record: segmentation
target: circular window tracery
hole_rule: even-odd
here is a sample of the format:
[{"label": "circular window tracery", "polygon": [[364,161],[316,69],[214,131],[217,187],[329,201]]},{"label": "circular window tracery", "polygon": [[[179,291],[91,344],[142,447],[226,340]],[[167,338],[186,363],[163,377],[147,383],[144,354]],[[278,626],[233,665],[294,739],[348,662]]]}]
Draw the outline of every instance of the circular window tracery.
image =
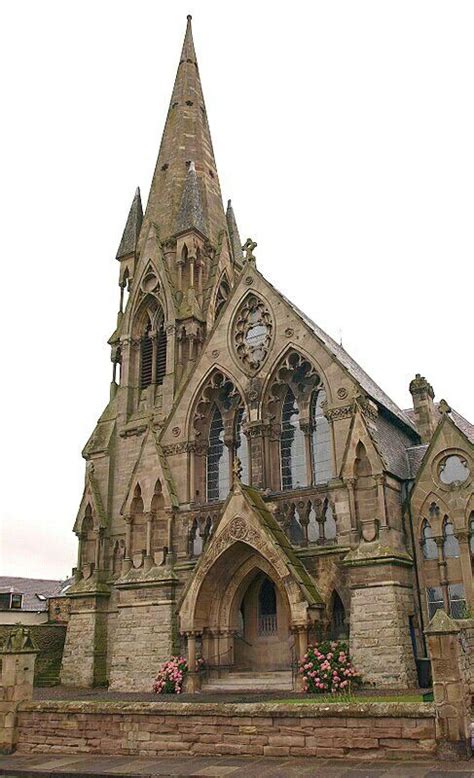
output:
[{"label": "circular window tracery", "polygon": [[461,485],[469,478],[470,472],[467,462],[465,459],[458,455],[451,455],[443,459],[439,467],[439,477],[441,482],[448,486],[456,486]]},{"label": "circular window tracery", "polygon": [[249,372],[256,372],[260,369],[268,354],[272,336],[273,325],[270,312],[264,302],[255,295],[249,295],[238,311],[234,328],[234,343],[237,355]]}]

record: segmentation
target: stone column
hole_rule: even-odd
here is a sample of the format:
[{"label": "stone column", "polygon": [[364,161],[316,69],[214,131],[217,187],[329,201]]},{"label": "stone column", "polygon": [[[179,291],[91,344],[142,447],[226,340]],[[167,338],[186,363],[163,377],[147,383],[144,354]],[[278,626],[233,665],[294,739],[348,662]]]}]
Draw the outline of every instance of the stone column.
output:
[{"label": "stone column", "polygon": [[153,560],[151,548],[152,538],[152,530],[153,514],[150,512],[145,514],[146,520],[146,548],[144,562],[144,571],[147,572],[152,568],[154,560]]},{"label": "stone column", "polygon": [[34,643],[28,628],[19,626],[12,629],[0,654],[2,665],[1,685],[3,694],[0,700],[0,753],[6,754],[11,753],[15,750],[17,739],[17,710],[19,702],[31,700],[33,696],[34,670],[36,657],[39,652]]},{"label": "stone column", "polygon": [[199,672],[196,672],[196,638],[200,633],[193,631],[185,632],[187,639],[187,653],[188,671],[185,678],[184,691],[192,694],[200,691],[201,681]]},{"label": "stone column", "polygon": [[440,742],[439,749],[446,754],[454,753],[464,756],[470,753],[469,741],[471,720],[469,687],[465,676],[463,650],[460,639],[460,627],[440,608],[436,612],[425,633],[428,639],[428,649],[431,660],[434,696],[436,711],[436,738]]},{"label": "stone column", "polygon": [[130,570],[132,566],[131,552],[132,532],[132,521],[131,516],[124,516],[124,520],[126,524],[125,552],[124,558],[122,564],[122,575],[126,574]]},{"label": "stone column", "polygon": [[472,567],[469,540],[469,531],[465,529],[460,530],[456,530],[460,548],[460,560],[467,607],[470,611],[474,606],[474,596],[472,576]]}]

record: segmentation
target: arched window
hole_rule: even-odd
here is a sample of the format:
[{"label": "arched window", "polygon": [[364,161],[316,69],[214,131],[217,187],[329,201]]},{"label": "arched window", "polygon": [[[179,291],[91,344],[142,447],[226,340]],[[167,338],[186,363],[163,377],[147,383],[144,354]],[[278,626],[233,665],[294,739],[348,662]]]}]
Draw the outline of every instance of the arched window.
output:
[{"label": "arched window", "polygon": [[432,530],[430,525],[428,521],[424,520],[422,526],[422,538],[421,542],[423,557],[427,560],[434,560],[438,559],[438,548],[436,543],[432,535]]},{"label": "arched window", "polygon": [[166,371],[167,347],[167,341],[163,318],[162,318],[157,330],[153,333],[151,321],[148,319],[145,329],[140,342],[140,388],[144,389],[153,384],[162,385]]},{"label": "arched window", "polygon": [[474,511],[470,513],[469,528],[469,537],[470,551],[472,556],[474,556]]},{"label": "arched window", "polygon": [[224,442],[224,428],[222,416],[219,408],[215,407],[211,420],[209,431],[207,462],[207,501],[214,501],[222,500],[227,497],[230,487],[230,462],[229,449]]},{"label": "arched window", "polygon": [[240,407],[237,413],[236,420],[236,428],[235,439],[236,443],[235,452],[242,466],[241,479],[242,483],[247,484],[249,483],[249,449],[247,436],[244,434],[243,426],[247,419],[247,415],[244,407]]},{"label": "arched window", "polygon": [[146,548],[146,523],[144,513],[144,505],[141,493],[141,486],[137,484],[134,491],[134,496],[132,500],[130,512],[131,518],[131,548],[128,553],[128,556],[132,557],[136,554],[145,552]]},{"label": "arched window", "polygon": [[334,592],[332,599],[332,613],[330,629],[332,639],[336,640],[347,637],[347,630],[345,609],[341,599],[337,592]]},{"label": "arched window", "polygon": [[274,584],[269,578],[265,577],[260,587],[258,598],[258,634],[262,636],[275,634],[277,630],[277,614],[276,593]]},{"label": "arched window", "polygon": [[313,469],[314,483],[318,484],[326,482],[332,477],[332,462],[331,451],[330,428],[329,423],[323,412],[323,403],[326,399],[326,393],[324,389],[313,392],[311,407],[312,437],[312,447]]},{"label": "arched window", "polygon": [[459,543],[455,535],[453,524],[450,519],[446,516],[443,523],[443,558],[456,558],[460,557],[460,550]]},{"label": "arched window", "polygon": [[304,434],[299,425],[299,408],[292,389],[288,386],[282,409],[281,434],[281,490],[289,490],[307,486],[307,475]]}]

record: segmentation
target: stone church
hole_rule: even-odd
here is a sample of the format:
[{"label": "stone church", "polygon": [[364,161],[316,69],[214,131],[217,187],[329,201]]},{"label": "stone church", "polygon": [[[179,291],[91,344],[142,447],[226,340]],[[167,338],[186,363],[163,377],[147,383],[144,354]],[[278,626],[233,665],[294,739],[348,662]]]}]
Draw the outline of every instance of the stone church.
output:
[{"label": "stone church", "polygon": [[[415,685],[426,654],[424,631],[438,607],[460,619],[474,608],[472,574],[474,547],[474,427],[444,401],[435,402],[432,386],[418,374],[409,385],[414,408],[402,411],[336,341],[324,332],[263,277],[256,264],[254,241],[242,242],[231,202],[224,209],[189,17],[185,37],[145,213],[137,189],[118,249],[120,304],[116,328],[109,340],[114,371],[109,401],[82,453],[86,461],[85,488],[74,527],[79,543],[74,585],[68,591],[71,608],[62,667],[62,683],[80,686],[108,684],[111,689],[149,691],[161,662],[178,652],[187,654],[192,671],[198,655],[206,662],[205,683],[226,685],[244,674],[255,689],[261,677],[280,679],[282,689],[297,683],[293,670],[309,642],[326,636],[349,638],[353,661],[367,682],[401,688]],[[187,683],[191,691],[199,689],[203,676],[191,671]]]}]

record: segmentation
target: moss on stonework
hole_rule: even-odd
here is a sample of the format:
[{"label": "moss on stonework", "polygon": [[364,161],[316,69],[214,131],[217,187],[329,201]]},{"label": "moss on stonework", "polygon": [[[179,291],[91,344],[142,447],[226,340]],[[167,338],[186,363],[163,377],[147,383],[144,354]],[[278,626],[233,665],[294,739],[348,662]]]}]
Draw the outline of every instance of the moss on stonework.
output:
[{"label": "moss on stonework", "polygon": [[358,547],[352,550],[347,554],[342,562],[346,566],[361,566],[369,564],[393,564],[401,566],[413,566],[413,561],[409,554],[405,552],[397,550],[383,544],[378,539],[377,541],[361,543]]}]

